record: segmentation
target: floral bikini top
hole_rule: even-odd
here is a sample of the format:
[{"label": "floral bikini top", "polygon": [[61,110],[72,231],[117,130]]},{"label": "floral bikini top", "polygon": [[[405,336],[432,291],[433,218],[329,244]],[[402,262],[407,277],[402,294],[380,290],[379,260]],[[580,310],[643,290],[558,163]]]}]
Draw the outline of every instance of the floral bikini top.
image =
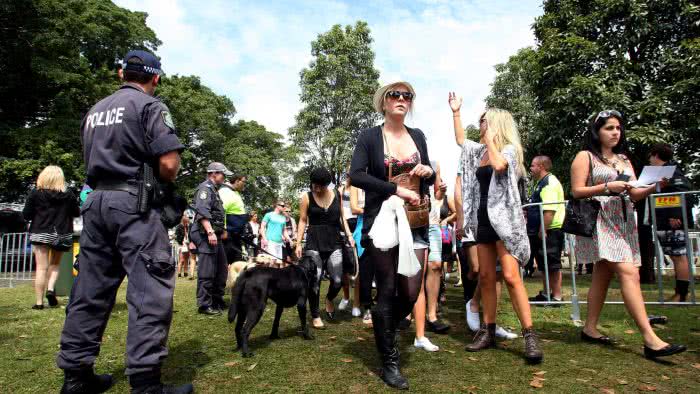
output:
[{"label": "floral bikini top", "polygon": [[410,156],[404,160],[400,160],[392,156],[387,153],[384,154],[384,162],[387,176],[389,176],[389,167],[391,163],[392,169],[392,176],[410,172],[414,167],[420,163],[420,157],[418,151],[416,151]]}]

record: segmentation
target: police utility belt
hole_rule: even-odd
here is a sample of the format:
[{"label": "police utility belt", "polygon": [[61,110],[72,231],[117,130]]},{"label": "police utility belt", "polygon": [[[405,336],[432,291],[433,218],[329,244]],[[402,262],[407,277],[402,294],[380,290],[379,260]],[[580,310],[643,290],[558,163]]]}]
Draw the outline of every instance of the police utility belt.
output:
[{"label": "police utility belt", "polygon": [[157,180],[150,165],[144,163],[140,172],[139,179],[127,180],[99,180],[93,189],[100,190],[122,191],[137,195],[137,212],[140,214],[147,214],[153,208],[161,208],[161,220],[166,228],[171,228],[180,223],[183,214],[187,206],[186,200],[175,193],[175,185],[172,183],[162,183]]}]

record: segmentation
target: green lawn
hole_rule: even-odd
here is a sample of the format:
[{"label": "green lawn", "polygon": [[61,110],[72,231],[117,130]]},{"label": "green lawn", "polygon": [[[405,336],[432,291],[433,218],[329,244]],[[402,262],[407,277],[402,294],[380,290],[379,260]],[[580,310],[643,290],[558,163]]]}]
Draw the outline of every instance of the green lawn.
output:
[{"label": "green lawn", "polygon": [[[654,389],[659,392],[687,393],[700,391],[700,307],[649,307],[649,313],[668,315],[670,323],[657,329],[662,338],[687,344],[691,350],[662,362],[652,362],[641,357],[642,342],[633,322],[620,305],[606,305],[602,321],[603,331],[619,339],[621,343],[615,350],[580,343],[579,332],[569,319],[570,308],[532,308],[535,327],[542,335],[546,361],[539,366],[527,366],[521,357],[522,339],[499,343],[500,349],[473,354],[462,350],[472,335],[466,335],[461,291],[449,284],[445,317],[453,326],[447,336],[428,335],[442,350],[436,354],[412,349],[413,332],[411,328],[401,337],[402,369],[414,392],[568,392],[635,392]],[[195,282],[179,279],[175,295],[175,311],[169,343],[170,355],[164,367],[164,380],[171,382],[194,382],[198,393],[242,392],[386,392],[386,387],[375,375],[378,362],[371,331],[347,314],[321,331],[315,331],[316,339],[308,342],[296,335],[298,320],[295,310],[286,310],[279,330],[283,339],[271,342],[267,338],[271,325],[274,306],[270,302],[266,314],[251,335],[254,358],[244,359],[234,351],[233,329],[224,316],[210,318],[197,314],[195,304]],[[62,381],[62,372],[54,366],[64,315],[62,308],[39,311],[29,310],[33,299],[31,286],[0,290],[0,393],[57,393]],[[96,365],[97,372],[114,374],[117,386],[110,392],[128,392],[128,383],[123,373],[127,312],[122,291],[107,329],[101,354]],[[507,327],[517,328],[517,320],[505,295],[498,320]],[[529,386],[538,371],[543,379],[539,389]],[[528,287],[533,295],[539,287],[538,280],[529,280]],[[588,280],[580,278],[580,293],[584,299]],[[615,282],[608,298],[619,299],[619,291]],[[655,299],[654,287],[648,287],[647,299]]]}]

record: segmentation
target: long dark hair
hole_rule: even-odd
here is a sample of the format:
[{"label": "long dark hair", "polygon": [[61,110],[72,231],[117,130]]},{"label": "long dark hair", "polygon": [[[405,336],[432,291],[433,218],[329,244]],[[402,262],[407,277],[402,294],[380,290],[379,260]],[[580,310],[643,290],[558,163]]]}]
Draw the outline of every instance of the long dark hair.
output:
[{"label": "long dark hair", "polygon": [[599,134],[599,130],[604,126],[608,119],[615,118],[620,122],[621,133],[620,131],[620,139],[615,147],[612,148],[613,153],[618,154],[622,153],[626,154],[628,150],[628,146],[626,137],[624,121],[622,117],[614,113],[609,113],[614,111],[604,111],[600,114],[607,113],[609,114],[606,116],[598,115],[591,123],[590,127],[584,136],[583,149],[589,151],[602,160],[601,143]]}]

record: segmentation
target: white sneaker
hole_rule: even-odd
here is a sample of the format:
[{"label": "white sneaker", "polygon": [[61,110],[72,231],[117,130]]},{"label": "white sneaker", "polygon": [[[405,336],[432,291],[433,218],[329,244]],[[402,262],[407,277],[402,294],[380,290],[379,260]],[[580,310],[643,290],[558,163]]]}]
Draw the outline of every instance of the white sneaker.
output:
[{"label": "white sneaker", "polygon": [[341,299],[338,306],[338,310],[342,311],[346,310],[346,309],[349,304],[349,300],[347,299]]},{"label": "white sneaker", "polygon": [[356,307],[353,307],[352,310],[352,316],[355,317],[360,317],[362,313],[361,312],[360,308]]},{"label": "white sneaker", "polygon": [[502,338],[510,340],[510,339],[514,339],[518,337],[518,335],[503,328],[499,326],[497,326],[495,332],[496,336]]},{"label": "white sneaker", "polygon": [[480,319],[479,312],[471,312],[471,304],[473,299],[469,299],[471,300],[466,304],[466,317],[467,323],[469,328],[474,332],[478,331],[480,327]]},{"label": "white sneaker", "polygon": [[419,338],[415,338],[414,341],[414,347],[423,349],[430,352],[434,352],[439,351],[439,347],[431,343],[429,339],[427,337],[426,337]]}]

